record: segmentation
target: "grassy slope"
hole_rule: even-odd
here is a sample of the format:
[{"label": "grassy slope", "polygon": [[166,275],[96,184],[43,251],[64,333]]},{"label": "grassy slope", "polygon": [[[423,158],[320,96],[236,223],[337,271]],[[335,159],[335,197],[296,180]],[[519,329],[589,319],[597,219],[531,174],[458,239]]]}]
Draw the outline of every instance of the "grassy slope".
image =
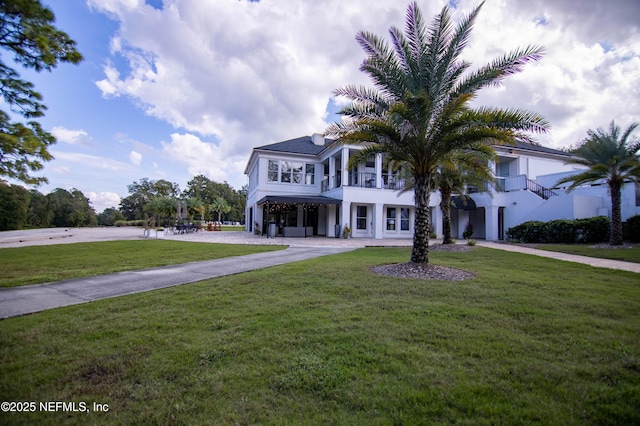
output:
[{"label": "grassy slope", "polygon": [[195,261],[212,259],[281,249],[285,247],[198,243],[162,240],[133,240],[67,244],[0,249],[0,287],[11,287],[88,276]]},{"label": "grassy slope", "polygon": [[311,260],[184,286],[59,309],[0,322],[0,394],[1,400],[106,402],[109,413],[0,413],[0,423],[43,424],[256,424],[419,424],[634,424],[640,423],[640,288],[637,274],[597,269],[581,265],[480,248],[468,253],[432,253],[434,263],[451,265],[476,273],[476,279],[459,283],[395,279],[370,274],[370,265],[407,260],[410,250],[377,248]]}]

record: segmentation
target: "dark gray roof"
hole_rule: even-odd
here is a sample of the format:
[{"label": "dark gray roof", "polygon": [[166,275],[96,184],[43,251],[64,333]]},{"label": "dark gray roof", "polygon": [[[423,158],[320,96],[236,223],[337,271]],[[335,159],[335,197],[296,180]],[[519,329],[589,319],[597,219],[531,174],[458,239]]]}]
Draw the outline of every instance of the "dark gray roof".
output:
[{"label": "dark gray roof", "polygon": [[[325,138],[325,145],[321,146],[315,145],[312,141],[311,136],[305,136],[289,140],[254,148],[258,150],[298,154],[309,155],[317,155],[330,145],[336,141],[333,139]],[[566,152],[530,143],[518,141],[515,145],[501,145],[497,146],[506,149],[513,148],[556,155],[571,156],[571,154]]]},{"label": "dark gray roof", "polygon": [[310,155],[317,155],[329,145],[335,141],[332,139],[325,138],[325,145],[321,146],[315,145],[312,141],[311,136],[304,136],[298,138],[254,148],[258,150],[290,153]]},{"label": "dark gray roof", "polygon": [[[524,142],[519,141],[512,147],[520,149],[537,152],[552,154],[557,155],[561,155],[569,157],[572,155],[567,152],[554,149],[535,144]],[[512,145],[502,145],[501,147],[508,149]]]}]

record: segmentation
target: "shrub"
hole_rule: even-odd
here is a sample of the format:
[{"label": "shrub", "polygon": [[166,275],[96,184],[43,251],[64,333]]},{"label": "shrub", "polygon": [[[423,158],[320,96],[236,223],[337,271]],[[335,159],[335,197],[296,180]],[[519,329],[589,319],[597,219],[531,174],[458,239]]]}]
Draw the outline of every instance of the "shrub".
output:
[{"label": "shrub", "polygon": [[595,243],[604,242],[609,239],[610,227],[610,219],[604,215],[596,217],[574,220],[575,224],[577,237],[576,242],[581,243]]},{"label": "shrub", "polygon": [[577,235],[574,221],[561,219],[548,222],[544,228],[544,236],[543,238],[544,242],[562,243],[569,244],[577,241]]},{"label": "shrub", "polygon": [[636,215],[627,219],[627,220],[624,224],[625,238],[631,242],[636,243],[640,242],[640,215]]},{"label": "shrub", "polygon": [[610,219],[605,216],[599,216],[585,219],[567,220],[554,220],[549,222],[533,221],[525,222],[507,230],[507,237],[509,240],[529,243],[563,243],[567,244],[576,243],[597,243],[607,241],[609,235],[610,223]]},{"label": "shrub", "polygon": [[473,227],[471,223],[472,222],[468,222],[464,231],[463,232],[463,238],[466,239],[470,239],[473,234]]},{"label": "shrub", "polygon": [[113,223],[116,227],[129,226],[143,226],[147,223],[146,222],[145,220],[119,220]]},{"label": "shrub", "polygon": [[544,242],[546,223],[539,221],[528,221],[508,229],[506,233],[508,240],[518,241],[528,243],[537,243]]}]

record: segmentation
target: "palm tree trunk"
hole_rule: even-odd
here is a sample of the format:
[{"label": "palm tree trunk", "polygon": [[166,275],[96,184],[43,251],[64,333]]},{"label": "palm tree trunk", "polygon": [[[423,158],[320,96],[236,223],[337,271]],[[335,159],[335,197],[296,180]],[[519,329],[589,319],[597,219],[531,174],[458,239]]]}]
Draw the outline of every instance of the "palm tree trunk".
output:
[{"label": "palm tree trunk", "polygon": [[451,210],[450,206],[451,200],[451,191],[442,191],[442,187],[441,192],[442,200],[441,207],[443,214],[443,233],[444,235],[442,244],[453,244],[452,234],[451,229]]},{"label": "palm tree trunk", "polygon": [[429,200],[431,189],[429,183],[429,179],[423,176],[416,176],[414,192],[415,196],[416,214],[414,228],[413,245],[411,257],[411,262],[416,263],[429,264],[429,242],[430,220]]},{"label": "palm tree trunk", "polygon": [[621,187],[618,185],[612,185],[610,188],[611,193],[612,211],[612,216],[610,234],[610,245],[623,245],[623,234],[621,214]]}]

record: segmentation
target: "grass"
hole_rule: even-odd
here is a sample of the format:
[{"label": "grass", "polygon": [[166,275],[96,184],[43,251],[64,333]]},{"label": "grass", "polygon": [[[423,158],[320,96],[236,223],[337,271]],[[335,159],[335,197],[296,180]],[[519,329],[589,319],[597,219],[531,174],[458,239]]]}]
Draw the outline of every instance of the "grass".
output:
[{"label": "grass", "polygon": [[49,246],[36,246],[0,249],[0,287],[11,287],[62,280],[66,279],[175,264],[193,261],[206,260],[281,249],[285,247],[265,246],[217,244],[159,240],[148,240],[116,241],[64,244]]},{"label": "grass", "polygon": [[632,247],[608,248],[598,248],[592,247],[594,244],[540,244],[535,246],[535,248],[550,251],[554,251],[591,257],[623,261],[636,263],[640,263],[640,245],[636,244]]},{"label": "grass", "polygon": [[221,229],[223,230],[221,231],[244,231],[244,226],[228,225],[222,225]]},{"label": "grass", "polygon": [[64,401],[108,404],[110,411],[83,413],[64,412],[0,413],[0,424],[437,424],[487,425],[492,424],[615,425],[640,423],[640,282],[635,274],[477,247],[466,253],[432,252],[432,263],[473,271],[475,279],[457,283],[381,277],[368,271],[371,265],[407,261],[410,251],[404,248],[370,248],[162,290],[94,302],[0,321],[0,396],[3,401]]}]

